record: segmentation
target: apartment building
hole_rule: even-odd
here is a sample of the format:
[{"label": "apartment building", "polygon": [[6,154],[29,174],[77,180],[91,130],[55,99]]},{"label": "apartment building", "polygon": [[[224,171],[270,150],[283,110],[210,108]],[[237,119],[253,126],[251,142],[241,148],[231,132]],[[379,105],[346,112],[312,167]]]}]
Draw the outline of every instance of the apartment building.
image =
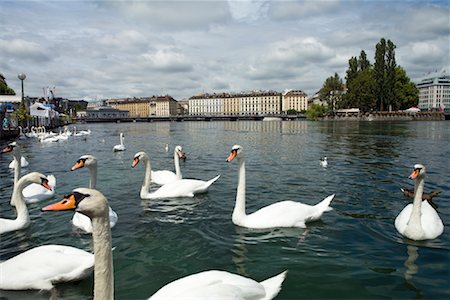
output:
[{"label": "apartment building", "polygon": [[419,100],[418,107],[423,110],[450,110],[450,75],[446,74],[444,70],[444,72],[437,72],[429,74],[418,83],[416,85],[419,90]]},{"label": "apartment building", "polygon": [[117,109],[122,110],[129,111],[129,117],[138,117],[161,116],[171,116],[177,114],[177,101],[171,96],[166,95],[164,96],[157,96],[138,98],[112,99],[106,100],[106,105],[110,106]]},{"label": "apartment building", "polygon": [[307,110],[308,106],[308,98],[306,94],[301,90],[291,90],[284,93],[283,92],[282,99],[282,112],[285,113],[290,110],[294,110],[299,112]]},{"label": "apartment building", "polygon": [[191,97],[189,100],[189,114],[193,115],[264,115],[279,114],[281,111],[281,93],[273,91],[254,91],[237,94],[230,94],[226,93],[220,94],[203,94]]}]

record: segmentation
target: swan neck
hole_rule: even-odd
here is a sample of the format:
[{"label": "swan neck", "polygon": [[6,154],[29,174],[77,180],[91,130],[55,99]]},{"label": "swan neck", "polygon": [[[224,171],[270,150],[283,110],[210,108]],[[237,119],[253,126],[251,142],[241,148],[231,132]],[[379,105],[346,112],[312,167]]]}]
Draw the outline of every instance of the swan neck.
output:
[{"label": "swan neck", "polygon": [[94,266],[94,300],[107,299],[105,300],[114,299],[114,284],[113,267],[111,233],[109,222],[109,214],[107,209],[106,212],[102,217],[92,218],[93,234],[94,256],[95,261]]},{"label": "swan neck", "polygon": [[25,200],[24,201],[23,195],[22,193],[24,189],[31,182],[25,181],[27,180],[23,180],[18,182],[18,184],[14,186],[11,201],[12,204],[14,204],[17,213],[17,217],[16,220],[20,221],[20,222],[25,224],[29,222],[29,215]]},{"label": "swan neck", "polygon": [[415,190],[413,202],[413,206],[410,218],[409,223],[414,222],[414,224],[419,224],[421,227],[421,212],[422,200],[424,184],[424,179],[425,178],[421,177],[415,181]]},{"label": "swan neck", "polygon": [[246,198],[246,183],[245,166],[245,162],[243,158],[240,159],[238,158],[239,167],[238,172],[238,184],[237,188],[236,201],[234,209],[232,218],[235,223],[240,219],[246,216],[245,209],[246,211],[246,202],[245,204]]},{"label": "swan neck", "polygon": [[14,175],[14,184],[15,186],[20,178],[21,170],[21,153],[14,153],[13,157],[14,157],[15,164]]},{"label": "swan neck", "polygon": [[180,171],[179,159],[178,155],[175,151],[174,154],[174,159],[175,171],[177,179],[181,179],[182,178],[181,169]]},{"label": "swan neck", "polygon": [[141,198],[148,193],[149,189],[150,189],[151,179],[151,166],[150,159],[148,158],[143,161],[145,164],[145,170],[144,181],[141,190]]},{"label": "swan neck", "polygon": [[90,181],[89,188],[94,189],[96,189],[97,175],[97,167],[95,166],[90,168],[89,167],[90,175]]}]

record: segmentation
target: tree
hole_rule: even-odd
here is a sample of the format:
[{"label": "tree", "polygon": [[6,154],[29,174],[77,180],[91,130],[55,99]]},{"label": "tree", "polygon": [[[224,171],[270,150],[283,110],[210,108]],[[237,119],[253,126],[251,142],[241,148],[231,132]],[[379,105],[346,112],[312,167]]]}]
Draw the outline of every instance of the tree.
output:
[{"label": "tree", "polygon": [[396,46],[394,45],[392,41],[388,40],[386,48],[386,55],[385,62],[386,66],[385,71],[386,69],[386,74],[385,78],[386,80],[385,84],[386,92],[386,101],[388,106],[392,106],[392,105],[395,100],[395,85],[396,69],[395,50]]},{"label": "tree", "polygon": [[14,90],[9,87],[8,86],[5,82],[1,82],[0,80],[0,95],[14,95],[16,94]]},{"label": "tree", "polygon": [[364,50],[362,50],[359,57],[358,62],[358,71],[363,71],[370,67],[371,65]]},{"label": "tree", "polygon": [[356,57],[351,57],[348,62],[349,64],[349,66],[346,72],[346,82],[347,86],[349,86],[353,80],[357,77],[358,73],[358,62]]},{"label": "tree", "polygon": [[357,77],[352,82],[348,88],[349,92],[346,95],[347,108],[358,108],[362,111],[370,111],[376,109],[377,104],[377,100],[375,96],[375,82],[373,78],[373,71],[371,68],[367,68],[359,73]]},{"label": "tree", "polygon": [[385,84],[386,80],[386,71],[385,73],[386,67],[385,62],[386,46],[386,42],[383,37],[376,46],[375,56],[374,71],[375,88],[376,98],[379,104],[380,111],[384,111],[384,104],[386,96],[385,88],[386,88]]},{"label": "tree", "polygon": [[328,103],[329,107],[335,108],[335,104],[339,103],[342,97],[341,95],[344,88],[343,82],[339,75],[336,73],[332,76],[326,79],[323,85],[323,86],[319,92],[319,97],[322,101],[326,101]]},{"label": "tree", "polygon": [[308,109],[305,114],[307,119],[311,120],[315,120],[324,116],[326,109],[325,107],[319,104],[312,104]]},{"label": "tree", "polygon": [[407,75],[405,70],[402,67],[398,66],[395,69],[395,85],[394,92],[395,90],[394,97],[395,101],[393,103],[393,109],[398,110],[404,110],[412,106],[417,106],[418,102],[419,95],[419,91],[414,83],[410,81],[410,79]]}]

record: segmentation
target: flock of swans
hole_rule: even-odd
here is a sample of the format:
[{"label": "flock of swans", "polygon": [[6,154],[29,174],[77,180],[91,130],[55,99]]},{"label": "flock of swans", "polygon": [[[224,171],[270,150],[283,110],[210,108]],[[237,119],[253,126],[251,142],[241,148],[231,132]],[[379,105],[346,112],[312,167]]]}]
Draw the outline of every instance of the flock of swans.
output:
[{"label": "flock of swans", "polygon": [[[114,282],[111,240],[111,228],[117,223],[118,214],[110,207],[106,196],[96,189],[97,175],[97,159],[91,155],[82,155],[70,169],[74,171],[86,167],[90,173],[89,188],[76,188],[61,201],[43,207],[41,211],[74,211],[72,224],[87,233],[92,233],[94,254],[72,247],[60,245],[47,245],[34,248],[18,255],[0,264],[0,289],[13,290],[35,289],[50,290],[58,283],[83,279],[94,270],[94,299],[114,299]],[[279,292],[288,271],[284,271],[261,282],[235,274],[218,270],[209,270],[184,277],[168,284],[157,291],[150,299],[273,299]],[[238,169],[237,190],[235,204],[232,214],[232,222],[239,227],[262,229],[281,227],[296,227],[305,228],[307,223],[320,219],[325,212],[332,210],[330,205],[335,195],[331,195],[314,205],[310,205],[295,201],[280,201],[264,207],[252,213],[246,213],[246,174],[244,148],[234,144],[226,161],[230,162],[237,161]],[[193,197],[197,194],[207,192],[210,186],[219,179],[220,174],[210,180],[184,179],[180,170],[179,161],[186,158],[181,146],[175,146],[173,154],[175,172],[168,170],[152,170],[149,154],[142,151],[135,154],[131,162],[133,169],[140,163],[145,169],[144,178],[140,193],[141,199],[152,199],[178,197]],[[30,220],[26,204],[54,197],[55,181],[54,177],[32,172],[21,177],[21,156],[20,145],[13,141],[1,153],[12,153],[15,162],[14,183],[11,204],[18,210],[16,219],[0,219],[0,233],[18,230],[29,226]],[[415,183],[414,200],[401,211],[395,220],[395,227],[400,234],[412,240],[420,240],[433,239],[441,235],[444,229],[442,221],[434,208],[426,201],[422,201],[426,167],[417,163],[410,177]],[[40,198],[32,198],[24,192],[31,187],[39,191]],[[152,185],[160,186],[150,191]],[[123,148],[123,133],[120,137]]]}]

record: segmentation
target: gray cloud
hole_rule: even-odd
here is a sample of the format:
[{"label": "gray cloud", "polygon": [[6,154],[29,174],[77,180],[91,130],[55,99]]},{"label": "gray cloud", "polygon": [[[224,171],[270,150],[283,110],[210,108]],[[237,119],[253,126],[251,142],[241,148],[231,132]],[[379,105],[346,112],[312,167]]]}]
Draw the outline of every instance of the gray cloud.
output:
[{"label": "gray cloud", "polygon": [[21,88],[16,74],[23,72],[27,74],[25,85],[27,95],[40,96],[45,85],[56,86],[57,95],[74,99],[99,99],[109,97],[144,96],[167,93],[180,100],[204,91],[209,92],[235,91],[259,89],[302,89],[310,95],[320,89],[325,79],[336,72],[344,78],[349,59],[364,50],[373,64],[375,46],[382,37],[390,39],[397,45],[396,52],[397,63],[403,66],[412,79],[416,79],[432,69],[450,68],[450,20],[448,3],[443,1],[264,1],[234,1],[0,1],[0,69],[10,86],[17,91]]}]

